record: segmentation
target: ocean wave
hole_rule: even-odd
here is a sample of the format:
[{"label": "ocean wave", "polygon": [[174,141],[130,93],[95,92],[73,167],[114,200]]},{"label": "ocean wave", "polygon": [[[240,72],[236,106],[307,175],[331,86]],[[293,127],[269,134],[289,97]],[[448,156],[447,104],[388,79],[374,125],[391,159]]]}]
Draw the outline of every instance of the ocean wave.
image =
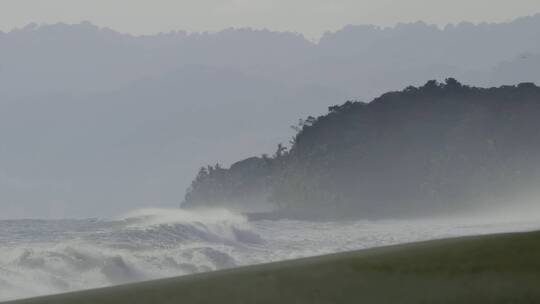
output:
[{"label": "ocean wave", "polygon": [[202,272],[253,264],[263,263],[365,248],[456,236],[539,229],[539,221],[521,222],[495,222],[491,219],[463,221],[387,221],[317,222],[286,220],[266,220],[250,222],[243,216],[226,210],[200,210],[196,211],[145,209],[132,212],[112,220],[66,220],[46,221],[40,220],[0,221],[0,301],[73,291]]},{"label": "ocean wave", "polygon": [[[178,210],[145,209],[135,211],[111,221],[94,220],[68,221],[25,221],[15,230],[16,222],[0,222],[0,225],[10,225],[10,232],[17,236],[18,240],[0,245],[0,301],[22,297],[34,296],[128,283],[132,282],[228,268],[239,265],[232,253],[249,247],[264,244],[264,240],[252,230],[245,217],[225,210],[211,210],[194,212]],[[40,236],[33,235],[32,231],[39,231]],[[73,229],[73,226],[86,227],[83,229]]]}]

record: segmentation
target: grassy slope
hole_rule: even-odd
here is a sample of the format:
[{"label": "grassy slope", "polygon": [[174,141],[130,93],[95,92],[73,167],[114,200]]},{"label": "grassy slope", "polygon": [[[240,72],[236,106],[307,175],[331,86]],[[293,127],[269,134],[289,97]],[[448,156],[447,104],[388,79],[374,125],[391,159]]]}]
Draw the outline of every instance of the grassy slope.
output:
[{"label": "grassy slope", "polygon": [[31,304],[98,303],[104,304],[143,303],[160,304],[173,303],[354,303],[540,303],[540,232],[499,235],[453,239],[381,248],[314,258],[249,267],[191,276],[41,298],[14,302]]}]

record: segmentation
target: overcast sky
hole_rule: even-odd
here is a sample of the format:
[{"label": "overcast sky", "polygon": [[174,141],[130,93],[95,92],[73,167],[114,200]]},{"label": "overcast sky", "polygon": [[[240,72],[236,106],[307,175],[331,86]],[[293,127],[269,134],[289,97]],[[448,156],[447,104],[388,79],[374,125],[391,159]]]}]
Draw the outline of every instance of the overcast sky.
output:
[{"label": "overcast sky", "polygon": [[479,22],[484,21],[493,22],[508,21],[519,16],[530,15],[540,13],[540,0],[371,0],[0,0],[0,29],[5,31],[31,23],[54,23],[58,22],[75,23],[86,20],[101,26],[106,26],[124,32],[139,34],[148,34],[173,30],[204,31],[214,31],[229,27],[244,27],[265,28],[300,32],[311,38],[315,38],[325,31],[338,29],[348,24],[364,24],[393,25],[399,22],[408,22],[420,20],[440,25],[465,21]]}]

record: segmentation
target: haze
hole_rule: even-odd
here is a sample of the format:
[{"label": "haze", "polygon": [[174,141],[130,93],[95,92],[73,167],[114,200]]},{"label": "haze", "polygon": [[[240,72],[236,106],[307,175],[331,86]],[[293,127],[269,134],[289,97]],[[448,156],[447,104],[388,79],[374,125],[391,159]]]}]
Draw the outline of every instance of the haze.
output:
[{"label": "haze", "polygon": [[[390,90],[400,90],[410,85],[420,85],[431,79],[454,77],[470,85],[493,86],[532,82],[540,83],[540,14],[540,3],[536,1],[457,1],[450,2],[428,1],[281,1],[51,1],[0,0],[0,17],[0,68],[0,218],[19,218],[112,217],[134,209],[146,207],[178,207],[188,187],[201,166],[218,162],[225,166],[247,157],[274,153],[278,143],[287,144],[295,133],[288,127],[309,115],[322,115],[331,106],[350,100],[369,100]],[[115,30],[139,34],[174,30],[219,31],[211,34],[182,32],[145,36],[124,35]],[[505,21],[491,24],[462,23],[446,27],[445,23],[462,21]],[[230,26],[264,28],[283,31],[254,30],[245,28],[221,30]],[[294,32],[300,32],[314,38],[327,31],[316,43]],[[416,21],[387,28],[362,24],[389,25],[409,21]]]},{"label": "haze", "polygon": [[366,0],[291,0],[158,0],[152,1],[132,0],[3,0],[0,3],[0,29],[7,31],[15,27],[21,27],[29,23],[54,23],[58,22],[75,23],[87,20],[99,25],[134,34],[150,34],[175,30],[204,31],[216,31],[230,27],[251,27],[303,33],[309,38],[316,39],[324,32],[336,30],[348,24],[372,24],[387,26],[402,22],[412,22],[420,20],[442,26],[463,21],[478,22],[504,22],[515,18],[540,12],[540,2],[536,0],[517,0],[513,1],[499,0],[457,0],[453,1],[429,0],[411,0],[407,1],[385,0],[372,1]]}]

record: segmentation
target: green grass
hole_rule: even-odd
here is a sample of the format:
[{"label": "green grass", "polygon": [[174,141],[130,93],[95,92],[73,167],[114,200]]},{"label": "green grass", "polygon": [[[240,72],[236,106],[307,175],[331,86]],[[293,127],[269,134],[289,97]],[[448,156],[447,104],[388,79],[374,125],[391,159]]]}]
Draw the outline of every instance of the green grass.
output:
[{"label": "green grass", "polygon": [[148,303],[153,304],[178,303],[232,303],[236,304],[287,303],[373,303],[377,304],[390,303],[540,303],[540,232],[533,232],[452,239],[388,247],[242,268],[190,276],[33,299],[13,302],[23,304],[124,304]]}]

